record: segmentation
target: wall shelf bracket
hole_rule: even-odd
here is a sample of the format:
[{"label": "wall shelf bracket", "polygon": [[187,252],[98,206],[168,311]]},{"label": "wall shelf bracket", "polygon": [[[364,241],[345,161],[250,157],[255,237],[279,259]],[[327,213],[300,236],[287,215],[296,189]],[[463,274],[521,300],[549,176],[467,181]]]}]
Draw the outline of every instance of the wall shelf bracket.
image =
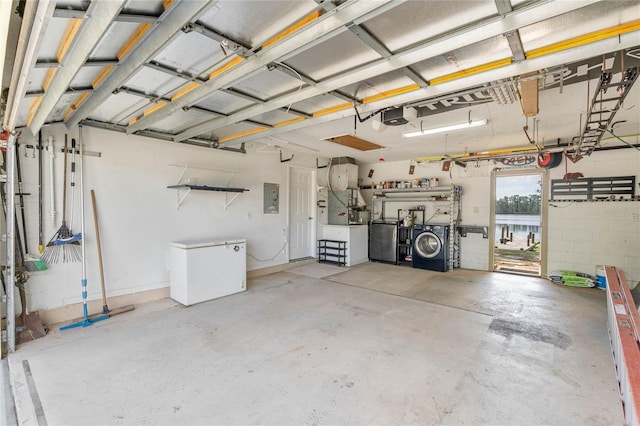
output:
[{"label": "wall shelf bracket", "polygon": [[488,237],[488,227],[486,226],[470,226],[460,225],[459,227],[458,225],[458,230],[461,237],[466,237],[468,232],[469,233],[478,233],[483,235],[483,238],[487,239]]},{"label": "wall shelf bracket", "polygon": [[[176,164],[170,164],[170,166],[178,167],[183,169],[181,174],[178,180],[178,184],[167,186],[168,188],[177,190],[176,208],[179,209],[180,207],[192,190],[226,192],[225,197],[224,209],[226,210],[229,206],[241,193],[249,191],[248,189],[244,188],[228,187],[229,183],[237,171],[220,169],[207,168]],[[218,186],[198,185],[190,178],[185,178],[186,175],[189,169],[203,170],[213,172],[218,172],[228,175],[224,186]],[[229,193],[235,193],[230,196]],[[185,193],[181,193],[184,189]]]}]

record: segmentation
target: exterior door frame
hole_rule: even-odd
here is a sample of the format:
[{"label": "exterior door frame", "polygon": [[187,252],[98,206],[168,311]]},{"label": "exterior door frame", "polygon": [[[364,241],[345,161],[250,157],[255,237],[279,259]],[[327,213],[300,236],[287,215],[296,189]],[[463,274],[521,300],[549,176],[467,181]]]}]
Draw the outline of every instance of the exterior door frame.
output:
[{"label": "exterior door frame", "polygon": [[309,167],[288,165],[287,168],[287,219],[287,227],[288,231],[287,240],[287,257],[288,261],[298,259],[297,257],[292,259],[291,252],[291,219],[292,215],[291,210],[291,174],[294,169],[303,170],[311,173],[311,178],[309,188],[310,193],[309,202],[309,211],[311,219],[309,221],[309,238],[310,242],[309,257],[315,257],[317,256],[315,244],[312,242],[316,241],[317,217],[317,210],[315,207],[317,204],[317,169]]},{"label": "exterior door frame", "polygon": [[548,203],[549,173],[547,169],[529,168],[515,168],[511,169],[495,169],[491,171],[490,208],[489,256],[489,271],[494,272],[495,236],[495,225],[496,177],[532,175],[539,175],[541,178],[541,239],[540,254],[540,276],[543,277],[547,276],[547,255],[548,237],[547,233],[548,225]]}]

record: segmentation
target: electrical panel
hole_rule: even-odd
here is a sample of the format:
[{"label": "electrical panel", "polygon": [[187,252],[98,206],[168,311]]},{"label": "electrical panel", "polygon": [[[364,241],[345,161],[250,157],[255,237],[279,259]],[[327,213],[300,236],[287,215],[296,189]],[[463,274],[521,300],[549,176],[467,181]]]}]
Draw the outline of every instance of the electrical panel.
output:
[{"label": "electrical panel", "polygon": [[271,183],[264,183],[264,214],[275,214],[279,213],[279,184]]}]

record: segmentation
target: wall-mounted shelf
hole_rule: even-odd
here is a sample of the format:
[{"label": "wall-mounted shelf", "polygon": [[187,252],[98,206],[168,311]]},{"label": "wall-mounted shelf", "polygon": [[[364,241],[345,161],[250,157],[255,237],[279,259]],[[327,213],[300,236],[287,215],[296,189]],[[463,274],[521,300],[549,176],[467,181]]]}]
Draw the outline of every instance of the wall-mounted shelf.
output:
[{"label": "wall-mounted shelf", "polygon": [[[228,185],[230,181],[237,172],[238,171],[219,169],[207,168],[176,164],[171,164],[168,166],[178,167],[183,169],[177,184],[167,186],[167,188],[177,190],[177,207],[178,209],[192,190],[225,192],[225,209],[242,193],[250,190],[243,188],[229,187]],[[197,185],[189,182],[192,178],[186,179],[186,175],[189,169],[201,170],[211,172],[215,172],[229,175],[224,186]],[[230,199],[228,193],[235,193]],[[181,196],[181,191],[186,191],[182,194]],[[186,182],[182,183],[184,179]]]},{"label": "wall-mounted shelf", "polygon": [[550,201],[608,201],[631,200],[635,199],[635,176],[622,176],[616,177],[579,178],[566,180],[562,179],[555,179],[551,181],[551,194]]},{"label": "wall-mounted shelf", "polygon": [[421,187],[403,188],[379,189],[373,190],[373,196],[378,197],[387,197],[392,196],[396,194],[414,194],[418,195],[429,194],[441,194],[446,196],[446,200],[450,196],[451,188],[452,187],[446,186],[442,187],[426,188]]}]

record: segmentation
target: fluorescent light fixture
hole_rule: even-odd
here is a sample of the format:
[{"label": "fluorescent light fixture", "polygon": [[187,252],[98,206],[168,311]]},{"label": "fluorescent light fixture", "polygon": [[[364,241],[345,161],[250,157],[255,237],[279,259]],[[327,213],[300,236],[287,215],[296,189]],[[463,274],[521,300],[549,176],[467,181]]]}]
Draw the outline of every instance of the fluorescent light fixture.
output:
[{"label": "fluorescent light fixture", "polygon": [[401,136],[406,138],[422,136],[439,133],[461,129],[480,126],[488,123],[487,118],[482,120],[470,121],[436,128],[428,129],[417,131],[405,133]]}]

